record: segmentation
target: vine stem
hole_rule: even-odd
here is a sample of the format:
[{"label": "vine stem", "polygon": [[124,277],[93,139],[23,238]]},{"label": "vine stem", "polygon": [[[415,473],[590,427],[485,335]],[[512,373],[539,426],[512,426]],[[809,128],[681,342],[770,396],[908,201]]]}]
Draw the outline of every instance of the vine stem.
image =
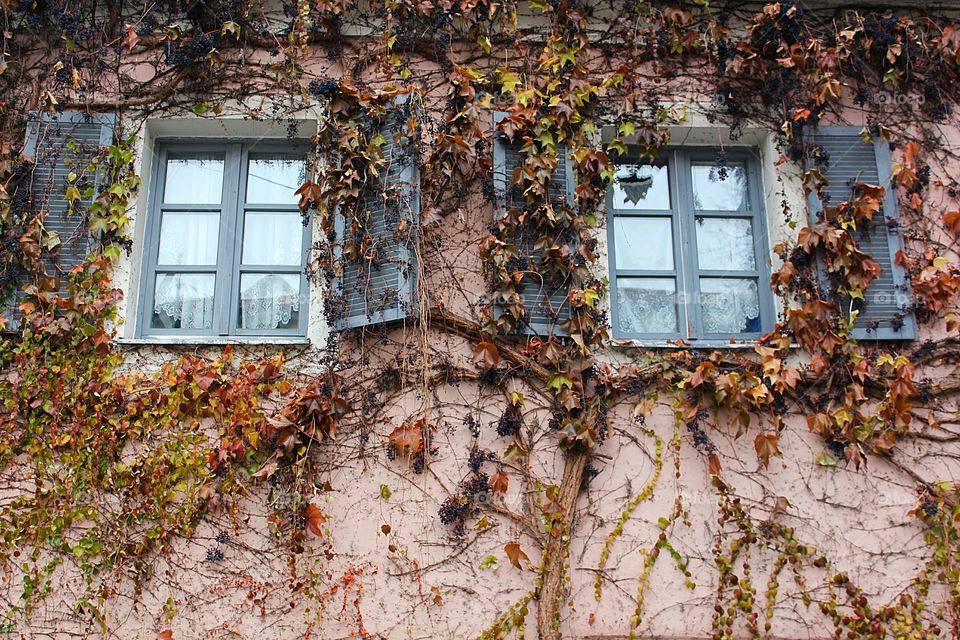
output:
[{"label": "vine stem", "polygon": [[558,532],[545,547],[537,610],[538,640],[562,640],[559,623],[564,591],[569,552],[569,542],[571,538],[576,502],[580,492],[585,468],[591,456],[590,452],[577,450],[566,453],[563,475],[559,487],[557,503],[560,510],[560,522],[554,525],[553,531]]}]

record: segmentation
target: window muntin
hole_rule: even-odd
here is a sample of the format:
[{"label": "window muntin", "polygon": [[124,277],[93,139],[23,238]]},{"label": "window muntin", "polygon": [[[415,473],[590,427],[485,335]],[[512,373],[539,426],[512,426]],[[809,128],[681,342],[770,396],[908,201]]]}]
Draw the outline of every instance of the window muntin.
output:
[{"label": "window muntin", "polygon": [[773,324],[773,303],[767,288],[767,245],[756,157],[747,150],[728,152],[728,162],[719,168],[712,150],[687,148],[670,150],[652,162],[634,156],[621,165],[608,195],[613,334],[618,338],[661,341],[678,339],[723,341],[756,337]]},{"label": "window muntin", "polygon": [[307,286],[303,264],[309,241],[309,227],[302,224],[294,193],[306,176],[306,148],[295,144],[283,148],[267,143],[204,145],[165,143],[160,145],[152,195],[144,278],[140,334],[156,336],[305,335]]}]

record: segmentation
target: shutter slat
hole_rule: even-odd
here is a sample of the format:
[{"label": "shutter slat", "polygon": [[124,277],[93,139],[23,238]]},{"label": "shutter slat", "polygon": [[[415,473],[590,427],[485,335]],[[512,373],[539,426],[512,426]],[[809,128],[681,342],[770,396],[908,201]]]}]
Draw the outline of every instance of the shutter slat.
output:
[{"label": "shutter slat", "polygon": [[[903,268],[895,264],[894,257],[897,251],[902,248],[902,238],[898,220],[895,188],[891,183],[889,145],[882,141],[864,143],[857,131],[839,127],[821,127],[812,137],[813,144],[819,146],[826,158],[826,163],[820,170],[830,183],[823,190],[826,206],[834,206],[852,197],[851,187],[855,182],[878,184],[887,190],[881,214],[863,228],[852,233],[861,251],[869,255],[881,268],[880,276],[872,281],[864,293],[865,300],[854,305],[860,311],[852,334],[856,339],[891,340],[912,339],[916,337],[916,323],[912,312],[908,311],[909,285]],[[814,194],[810,199],[812,219],[822,211],[823,203]],[[849,299],[841,301],[844,312],[849,308]]]},{"label": "shutter slat", "polygon": [[[90,237],[83,212],[92,202],[92,198],[83,198],[74,208],[74,214],[69,214],[69,203],[65,198],[65,191],[69,183],[68,176],[72,171],[84,179],[78,185],[82,195],[88,186],[96,189],[101,177],[98,164],[94,173],[86,169],[103,148],[113,143],[116,114],[88,114],[80,112],[66,112],[55,114],[44,112],[30,115],[23,152],[24,157],[32,157],[34,162],[28,210],[32,213],[45,211],[44,228],[58,234],[61,244],[44,261],[44,267],[48,274],[62,277],[86,258],[90,248]],[[17,307],[25,295],[18,289],[5,306],[9,320],[8,329],[16,329],[19,323]],[[66,282],[62,282],[61,292],[65,291]]]},{"label": "shutter slat", "polygon": [[[516,289],[526,312],[526,325],[514,328],[519,333],[534,335],[564,334],[558,325],[570,317],[570,306],[568,300],[569,282],[557,275],[532,273],[525,276]],[[524,207],[525,202],[522,193],[511,184],[514,170],[524,159],[519,144],[510,143],[494,131],[494,173],[495,189],[498,199],[498,216],[502,216],[507,209]],[[547,192],[551,202],[572,204],[574,187],[572,165],[565,146],[561,145],[557,147],[559,160],[547,186]],[[518,252],[535,264],[540,262],[539,254],[532,248],[536,240],[536,232],[522,233],[513,239]],[[506,114],[498,111],[494,116],[494,127]],[[494,312],[498,317],[502,311],[502,307],[497,305]]]},{"label": "shutter slat", "polygon": [[[379,180],[362,195],[356,211],[363,221],[363,227],[370,238],[370,247],[376,249],[377,259],[369,262],[342,259],[342,247],[354,240],[352,222],[337,214],[337,242],[334,255],[342,264],[342,274],[334,285],[342,297],[342,312],[337,324],[340,329],[360,327],[400,320],[414,315],[415,283],[414,252],[410,244],[415,241],[414,232],[419,214],[418,181],[417,167],[404,146],[395,143],[406,124],[393,112],[382,131],[388,142],[382,147],[387,164]],[[385,203],[382,196],[384,186],[393,186],[394,197]],[[396,233],[402,220],[407,222],[406,237],[398,238]],[[401,105],[407,96],[401,96],[396,103]]]}]

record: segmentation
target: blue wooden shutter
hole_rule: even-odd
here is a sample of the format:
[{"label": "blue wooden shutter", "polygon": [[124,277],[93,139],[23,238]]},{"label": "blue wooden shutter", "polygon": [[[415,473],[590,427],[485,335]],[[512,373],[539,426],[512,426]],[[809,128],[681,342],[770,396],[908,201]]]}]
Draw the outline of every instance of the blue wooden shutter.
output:
[{"label": "blue wooden shutter", "polygon": [[[829,206],[851,198],[851,185],[855,182],[877,184],[886,188],[882,211],[866,228],[853,232],[859,248],[881,266],[881,273],[867,288],[852,335],[857,340],[904,340],[917,338],[917,327],[914,315],[910,308],[910,292],[909,279],[903,268],[895,264],[896,253],[903,248],[902,232],[899,223],[896,188],[891,183],[891,154],[889,144],[878,138],[870,142],[863,142],[859,128],[846,126],[822,126],[812,134],[812,143],[820,148],[829,161],[820,169],[830,184],[822,190]],[[809,198],[812,224],[823,211],[823,201],[813,192]],[[846,308],[850,300],[842,300],[841,305]]]},{"label": "blue wooden shutter", "polygon": [[[335,220],[336,242],[333,255],[343,271],[334,284],[342,300],[343,307],[337,325],[340,330],[401,320],[416,315],[416,231],[419,219],[419,178],[414,156],[411,151],[414,141],[404,140],[407,130],[405,111],[402,107],[406,100],[406,95],[397,98],[395,109],[389,110],[382,132],[386,139],[383,152],[386,163],[379,180],[363,192],[351,220],[338,212]],[[376,248],[377,260],[345,260],[342,247],[354,241],[354,235],[361,227],[370,235],[372,246]],[[393,187],[385,192],[391,197],[384,201],[384,186]]]},{"label": "blue wooden shutter", "polygon": [[[43,225],[48,232],[56,232],[61,242],[43,261],[47,274],[59,276],[65,290],[64,275],[85,259],[90,249],[91,238],[83,212],[91,203],[93,198],[82,197],[72,213],[65,192],[68,185],[68,175],[71,171],[86,179],[80,191],[82,196],[88,186],[94,189],[94,199],[101,177],[98,164],[95,172],[86,171],[91,162],[104,148],[113,144],[116,114],[89,114],[81,112],[65,112],[56,114],[44,113],[30,114],[22,156],[33,159],[34,165],[31,180],[19,188],[29,188],[28,209],[30,213],[45,212]],[[19,323],[16,309],[24,294],[17,290],[7,303],[8,329],[16,329]]]},{"label": "blue wooden shutter", "polygon": [[[517,290],[526,312],[526,322],[515,328],[516,332],[531,335],[563,335],[564,331],[558,325],[570,317],[571,311],[568,296],[570,285],[569,280],[549,276],[542,278],[536,272],[525,275]],[[521,208],[525,203],[522,194],[516,193],[512,183],[513,171],[524,159],[519,144],[512,143],[496,132],[496,125],[509,114],[503,112],[494,112],[494,186],[497,198],[495,215],[498,219],[506,214],[507,210],[514,207]],[[575,184],[572,160],[568,156],[566,145],[558,145],[558,165],[548,184],[548,195],[553,203],[564,202],[569,206],[573,205]],[[540,260],[534,248],[537,232],[525,233],[521,231],[513,241],[520,255],[524,254],[534,263]],[[499,317],[503,307],[495,304],[495,315]]]}]

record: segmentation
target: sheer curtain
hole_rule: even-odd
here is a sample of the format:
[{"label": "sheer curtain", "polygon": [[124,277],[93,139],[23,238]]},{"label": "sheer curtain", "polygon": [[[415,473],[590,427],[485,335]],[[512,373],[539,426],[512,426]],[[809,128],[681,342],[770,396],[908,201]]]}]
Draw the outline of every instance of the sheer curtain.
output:
[{"label": "sheer curtain", "polygon": [[241,279],[241,297],[240,301],[241,327],[246,329],[267,330],[287,327],[292,323],[296,326],[300,305],[300,276],[293,274],[244,274]]},{"label": "sheer curtain", "polygon": [[702,284],[702,316],[705,333],[738,333],[759,331],[759,292],[756,282],[748,280],[725,280],[710,282],[705,280]]},{"label": "sheer curtain", "polygon": [[154,305],[154,314],[158,317],[160,328],[207,329],[213,326],[215,275],[212,274],[158,274]]},{"label": "sheer curtain", "polygon": [[672,333],[677,331],[677,319],[676,292],[661,284],[662,288],[645,288],[635,285],[621,287],[618,292],[618,321],[621,331],[635,333]]},{"label": "sheer curtain", "polygon": [[[211,327],[213,322],[215,274],[188,274],[166,273],[157,276],[154,304],[154,310],[164,328],[203,329]],[[162,223],[158,259],[159,266],[207,266],[216,265],[219,233],[219,215],[215,213],[179,213],[165,213]]]}]

